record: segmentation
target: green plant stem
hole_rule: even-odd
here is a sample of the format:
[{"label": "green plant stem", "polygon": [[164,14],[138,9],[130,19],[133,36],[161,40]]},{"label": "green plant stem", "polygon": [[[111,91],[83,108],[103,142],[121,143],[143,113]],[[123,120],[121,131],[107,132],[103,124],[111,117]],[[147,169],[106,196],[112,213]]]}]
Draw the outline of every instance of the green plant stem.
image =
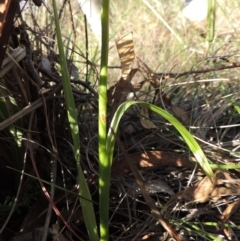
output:
[{"label": "green plant stem", "polygon": [[[80,188],[78,189],[79,195],[85,197],[91,201],[91,195],[80,164],[80,147],[79,128],[78,124],[77,113],[74,100],[68,72],[66,60],[64,52],[59,22],[57,9],[55,0],[52,0],[54,12],[55,21],[57,37],[61,69],[62,75],[64,94],[67,112],[68,118],[69,123],[72,136],[74,149],[74,153],[76,164],[78,176],[78,184]],[[99,241],[99,238],[97,230],[96,220],[95,216],[92,202],[87,201],[86,199],[80,198],[81,208],[82,206],[82,211],[86,227],[88,232],[89,238],[92,241]]]},{"label": "green plant stem", "polygon": [[213,42],[215,35],[215,22],[216,14],[215,16],[216,8],[216,0],[208,0],[208,6],[207,23],[207,32],[206,39],[207,53],[209,50],[212,42]]},{"label": "green plant stem", "polygon": [[109,229],[108,225],[109,217],[109,198],[110,176],[110,167],[106,153],[107,124],[107,84],[108,62],[108,56],[109,34],[109,0],[102,0],[102,12],[101,16],[102,26],[102,40],[101,59],[99,91],[99,124],[98,122],[99,130],[99,183],[99,196],[100,228],[100,241],[107,241],[109,238]]}]

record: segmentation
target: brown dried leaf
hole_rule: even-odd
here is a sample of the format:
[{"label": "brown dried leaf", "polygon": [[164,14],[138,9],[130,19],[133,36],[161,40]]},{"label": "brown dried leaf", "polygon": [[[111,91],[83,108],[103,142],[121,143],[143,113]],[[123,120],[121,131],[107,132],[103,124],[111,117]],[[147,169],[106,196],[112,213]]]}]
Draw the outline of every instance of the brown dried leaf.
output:
[{"label": "brown dried leaf", "polygon": [[[222,196],[230,195],[235,194],[239,194],[240,192],[240,186],[234,185],[234,183],[224,183],[223,180],[229,180],[229,174],[226,172],[222,172],[218,171],[215,175],[215,181],[213,184],[211,181],[207,176],[195,185],[187,188],[185,190],[181,191],[171,198],[165,207],[169,207],[172,203],[175,203],[180,200],[190,202],[196,202],[201,203],[205,202],[210,199],[214,202],[218,201]],[[233,208],[237,208],[240,204],[236,203],[236,206],[230,206],[229,209],[226,209],[222,217],[223,220],[228,218],[228,215],[233,212],[232,210]]]},{"label": "brown dried leaf", "polygon": [[[109,93],[108,96],[110,102],[110,99],[112,104],[109,117],[111,121],[113,115],[117,109],[119,105],[125,101],[129,93],[133,91],[133,87],[131,83],[131,82],[125,80],[124,81],[122,77],[117,84],[113,94]],[[131,72],[133,71],[132,69]]]},{"label": "brown dried leaf", "polygon": [[140,121],[143,127],[147,129],[158,129],[158,127],[151,121],[149,119],[148,109],[145,107],[141,107],[140,112],[140,113],[142,117],[140,117]]},{"label": "brown dried leaf", "polygon": [[[234,179],[228,174],[230,173],[225,172],[224,175],[225,173],[224,177],[226,177],[221,181],[225,183],[229,188],[230,186],[231,194],[235,194],[240,193],[240,186],[239,188],[240,180],[238,179]],[[240,207],[240,200],[238,200],[234,202],[230,204],[229,204],[223,212],[221,217],[220,217],[223,222],[225,222],[229,219],[231,215],[237,211]]]},{"label": "brown dried leaf", "polygon": [[238,200],[234,202],[230,204],[229,203],[226,209],[225,209],[220,218],[221,218],[222,221],[225,222],[229,219],[231,215],[237,211],[240,207],[240,200]]},{"label": "brown dried leaf", "polygon": [[130,72],[131,68],[130,66],[135,58],[134,47],[132,36],[132,32],[130,33],[129,33],[120,38],[121,39],[116,40],[116,46],[118,51],[119,57],[121,61],[122,73],[122,77],[125,81],[126,80],[128,75]]},{"label": "brown dried leaf", "polygon": [[[156,167],[165,167],[169,166],[174,167],[179,167],[194,168],[197,164],[193,162],[195,161],[190,161],[188,156],[183,156],[185,155],[175,153],[159,151],[144,151],[146,152],[142,152],[131,154],[130,157],[133,163],[137,165],[139,169],[147,168],[155,166]],[[129,167],[124,159],[120,159],[122,160],[114,161],[113,164],[111,172],[111,177],[114,178],[122,177],[130,171]]]},{"label": "brown dried leaf", "polygon": [[171,93],[165,94],[166,93],[162,93],[162,99],[161,97],[160,101],[163,101],[164,104],[170,106],[172,106],[171,101]]},{"label": "brown dried leaf", "polygon": [[214,184],[208,177],[204,177],[199,183],[194,186],[194,190],[188,189],[190,190],[186,190],[185,195],[189,198],[190,196],[191,200],[192,201],[196,201],[194,202],[202,203],[208,200],[208,199],[212,192],[214,188]]},{"label": "brown dried leaf", "polygon": [[168,193],[170,195],[174,195],[174,193],[172,189],[167,183],[166,181],[157,179],[158,180],[154,180],[146,181],[145,185],[147,190],[151,193],[151,192],[156,193],[162,193],[160,192]]},{"label": "brown dried leaf", "polygon": [[141,89],[143,85],[146,81],[144,80],[140,82],[133,85],[133,91],[135,92],[141,90]]},{"label": "brown dried leaf", "polygon": [[[219,200],[220,197],[228,195],[235,195],[240,193],[240,187],[237,185],[235,185],[235,181],[239,180],[237,179],[232,179],[228,172],[218,172],[216,175],[216,184],[214,189],[212,193],[211,194],[211,198],[214,202],[215,201]],[[226,181],[228,182],[225,182]]]},{"label": "brown dried leaf", "polygon": [[[111,111],[110,109],[109,119],[111,120],[115,112],[119,105],[125,101],[129,93],[134,91],[131,81],[135,74],[138,70],[138,65],[136,57],[135,59],[134,47],[132,37],[132,33],[128,34],[123,36],[123,37],[116,41],[116,44],[119,55],[121,61],[122,71],[122,76],[116,85],[116,87],[109,90],[108,93],[108,98],[110,105],[112,102]],[[131,66],[134,65],[133,67]]]},{"label": "brown dried leaf", "polygon": [[214,185],[211,180],[207,177],[204,178],[194,186],[187,187],[185,190],[181,191],[176,194],[169,200],[165,206],[165,208],[168,208],[174,204],[175,205],[178,201],[185,202],[194,202],[202,203],[208,200],[211,193],[213,191]]},{"label": "brown dried leaf", "polygon": [[172,105],[171,107],[173,111],[173,113],[174,113],[176,117],[181,118],[184,123],[187,124],[189,123],[189,118],[187,112],[182,108],[178,106]]}]

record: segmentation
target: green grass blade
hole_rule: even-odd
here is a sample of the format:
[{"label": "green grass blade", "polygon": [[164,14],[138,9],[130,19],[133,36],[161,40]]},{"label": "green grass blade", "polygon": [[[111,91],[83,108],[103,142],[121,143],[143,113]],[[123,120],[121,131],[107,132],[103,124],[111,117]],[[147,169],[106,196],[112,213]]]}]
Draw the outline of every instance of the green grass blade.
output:
[{"label": "green grass blade", "polygon": [[[72,136],[73,140],[74,149],[74,153],[76,162],[78,177],[78,183],[80,187],[79,190],[79,195],[83,196],[90,200],[91,200],[91,195],[82,170],[80,162],[80,145],[79,130],[76,110],[72,91],[68,71],[64,51],[61,35],[60,27],[58,17],[57,9],[55,0],[52,0],[53,5],[58,44],[61,68],[63,83],[64,94],[67,112],[69,122]],[[89,239],[92,241],[98,241],[99,239],[94,211],[92,202],[87,201],[84,199],[80,198],[84,220],[88,231]]]},{"label": "green grass blade", "polygon": [[101,17],[102,21],[102,38],[101,61],[100,79],[99,88],[99,121],[98,125],[99,129],[99,195],[100,229],[100,241],[107,241],[109,238],[109,229],[108,225],[109,217],[109,194],[110,180],[105,178],[105,172],[109,173],[109,168],[107,161],[106,149],[107,129],[107,83],[108,61],[108,56],[109,34],[109,0],[102,0],[102,13]]},{"label": "green grass blade", "polygon": [[[112,159],[115,142],[114,132],[115,133],[117,133],[118,126],[121,118],[127,109],[133,105],[137,104],[146,107],[151,110],[155,112],[166,119],[167,120],[175,127],[182,136],[187,144],[189,148],[192,152],[200,165],[208,177],[213,181],[214,174],[210,165],[200,146],[184,126],[174,117],[170,114],[164,110],[154,105],[148,103],[135,101],[130,101],[124,103],[119,106],[112,120],[108,134],[107,141],[107,153],[108,161],[107,166],[111,166],[112,164]],[[110,179],[110,168],[105,174],[105,180],[107,183]]]},{"label": "green grass blade", "polygon": [[215,31],[216,7],[216,0],[208,0],[208,6],[207,23],[207,31],[206,40],[207,50],[209,51],[210,46],[214,39],[215,35]]}]

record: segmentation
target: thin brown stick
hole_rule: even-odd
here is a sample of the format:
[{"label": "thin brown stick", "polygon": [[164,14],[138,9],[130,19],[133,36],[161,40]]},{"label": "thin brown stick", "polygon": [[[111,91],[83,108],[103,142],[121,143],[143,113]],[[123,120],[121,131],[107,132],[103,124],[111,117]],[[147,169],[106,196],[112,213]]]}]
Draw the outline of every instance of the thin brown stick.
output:
[{"label": "thin brown stick", "polygon": [[[1,122],[0,125],[0,130],[2,130],[4,129],[18,120],[23,117],[29,114],[33,111],[42,106],[43,104],[43,98],[40,98],[34,102],[31,104],[30,104],[18,112],[14,114],[7,119]],[[44,100],[47,101],[53,97],[54,93],[55,93],[62,89],[62,85],[60,84],[51,92],[49,94]]]},{"label": "thin brown stick", "polygon": [[[163,79],[167,79],[172,78],[177,79],[184,76],[194,74],[202,74],[214,71],[219,71],[227,69],[239,68],[240,66],[240,62],[234,62],[229,65],[224,65],[213,68],[197,70],[191,70],[180,73],[171,73],[167,72],[153,73],[154,76]],[[112,68],[117,68],[121,69],[121,66],[108,66],[108,68],[114,69]]]},{"label": "thin brown stick", "polygon": [[158,76],[162,78],[174,78],[176,79],[187,75],[196,74],[201,74],[210,72],[223,70],[227,69],[238,68],[240,67],[240,63],[239,62],[235,63],[233,62],[232,64],[228,65],[224,65],[213,68],[198,70],[192,70],[180,73],[154,73]]},{"label": "thin brown stick", "polygon": [[[33,152],[32,144],[33,143],[29,142],[29,150],[32,163],[33,167],[34,170],[37,177],[39,181],[39,183],[45,196],[49,203],[52,207],[56,215],[62,220],[64,224],[79,240],[84,241],[84,240],[79,237],[76,232],[72,229],[64,218],[59,210],[56,206],[56,205],[50,196],[48,192],[43,183],[37,168],[36,163]],[[28,133],[28,138],[31,139],[31,132]]]}]

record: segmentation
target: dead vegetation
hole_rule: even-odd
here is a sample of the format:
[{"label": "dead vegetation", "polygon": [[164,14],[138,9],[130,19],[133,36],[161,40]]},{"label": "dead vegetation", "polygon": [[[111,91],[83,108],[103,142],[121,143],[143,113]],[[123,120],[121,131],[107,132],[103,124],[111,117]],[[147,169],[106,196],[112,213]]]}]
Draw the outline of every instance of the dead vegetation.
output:
[{"label": "dead vegetation", "polygon": [[[146,192],[153,201],[160,214],[180,240],[236,240],[240,239],[239,224],[239,196],[240,190],[239,141],[239,60],[237,39],[224,41],[220,38],[209,57],[198,56],[196,49],[197,43],[193,43],[194,38],[202,38],[194,35],[191,44],[177,51],[171,35],[167,32],[161,39],[168,47],[161,46],[165,55],[157,59],[158,53],[138,51],[139,42],[144,46],[153,44],[147,40],[140,38],[134,43],[131,34],[124,35],[116,43],[115,51],[120,63],[118,67],[122,72],[121,78],[116,82],[116,74],[110,74],[110,85],[108,90],[109,120],[111,119],[118,106],[126,100],[142,100],[162,107],[182,122],[197,140],[210,160],[215,166],[216,181],[212,183],[201,171],[189,150],[176,130],[162,118],[144,109],[132,108],[122,119],[118,135],[127,156],[122,155],[120,144],[116,146],[113,163],[110,202],[110,228],[111,240],[172,240],[169,236],[154,218],[152,207],[146,203],[126,161],[127,157],[138,170],[144,183]],[[43,236],[49,202],[42,191],[44,185],[50,193],[50,181],[57,185],[55,199],[50,202],[50,206],[54,209],[47,234],[49,240],[88,240],[76,192],[76,171],[70,135],[67,121],[59,68],[59,56],[55,50],[54,27],[49,14],[39,17],[40,8],[35,14],[30,8],[22,18],[18,13],[14,19],[14,28],[0,45],[7,39],[8,45],[1,69],[0,100],[1,117],[0,130],[0,165],[0,239],[7,240],[25,241],[38,240]],[[84,24],[77,26],[78,20],[73,19],[78,10],[67,13],[70,3],[62,6],[61,23],[72,23],[73,31],[64,33],[68,64],[75,101],[78,110],[81,144],[81,159],[83,168],[91,190],[97,214],[98,190],[97,182],[98,170],[97,135],[98,57],[86,50],[87,43],[84,37]],[[235,28],[233,33],[226,33],[232,36],[239,36]],[[158,28],[151,21],[153,32]],[[51,180],[51,175],[55,175],[55,180]],[[145,11],[143,16],[149,15]],[[154,51],[155,45],[150,47]],[[76,43],[81,40],[81,45]],[[161,71],[156,71],[161,66]]]}]

